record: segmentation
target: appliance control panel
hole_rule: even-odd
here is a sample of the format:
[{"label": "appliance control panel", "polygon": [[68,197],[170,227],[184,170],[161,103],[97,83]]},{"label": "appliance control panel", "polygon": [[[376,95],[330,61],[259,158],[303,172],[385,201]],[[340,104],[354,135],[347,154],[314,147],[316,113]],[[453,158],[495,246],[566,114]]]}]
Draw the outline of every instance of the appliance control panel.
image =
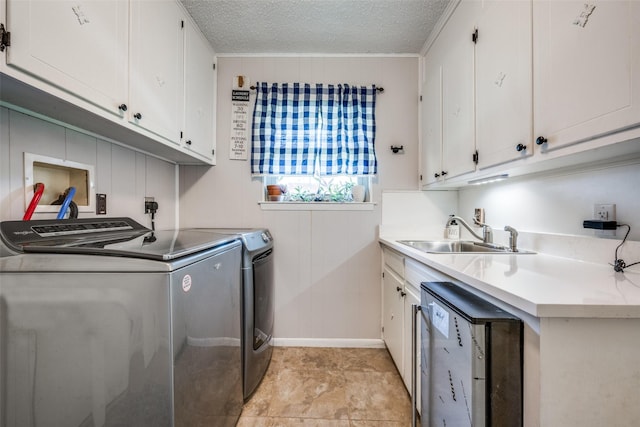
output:
[{"label": "appliance control panel", "polygon": [[97,236],[138,235],[146,233],[150,230],[130,218],[123,217],[119,218],[110,218],[98,219],[94,218],[50,220],[6,221],[0,223],[0,236],[7,245],[18,250],[23,250],[25,246],[34,245],[62,246],[81,243],[83,239],[87,240]]}]

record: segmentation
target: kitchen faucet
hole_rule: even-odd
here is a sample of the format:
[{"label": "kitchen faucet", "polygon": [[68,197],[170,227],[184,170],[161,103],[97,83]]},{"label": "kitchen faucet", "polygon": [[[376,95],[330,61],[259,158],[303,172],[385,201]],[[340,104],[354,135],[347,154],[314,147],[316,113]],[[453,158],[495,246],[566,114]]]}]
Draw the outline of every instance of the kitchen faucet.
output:
[{"label": "kitchen faucet", "polygon": [[517,241],[518,233],[516,229],[508,225],[504,227],[504,231],[506,231],[510,233],[509,238],[509,247],[512,253],[513,252],[518,252],[517,247]]},{"label": "kitchen faucet", "polygon": [[476,238],[486,243],[493,243],[493,233],[491,227],[488,225],[475,220],[474,221],[475,224],[481,226],[483,234],[481,236],[474,232],[464,219],[458,216],[451,215],[446,224],[447,228],[454,220],[460,223]]}]

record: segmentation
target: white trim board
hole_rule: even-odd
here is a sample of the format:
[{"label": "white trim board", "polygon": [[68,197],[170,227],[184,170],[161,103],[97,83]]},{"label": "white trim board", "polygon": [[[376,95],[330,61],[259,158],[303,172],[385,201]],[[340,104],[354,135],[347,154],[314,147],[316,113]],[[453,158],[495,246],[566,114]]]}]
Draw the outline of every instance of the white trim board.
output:
[{"label": "white trim board", "polygon": [[318,338],[273,338],[273,345],[277,347],[322,347],[345,348],[385,348],[385,342],[381,339],[362,339]]}]

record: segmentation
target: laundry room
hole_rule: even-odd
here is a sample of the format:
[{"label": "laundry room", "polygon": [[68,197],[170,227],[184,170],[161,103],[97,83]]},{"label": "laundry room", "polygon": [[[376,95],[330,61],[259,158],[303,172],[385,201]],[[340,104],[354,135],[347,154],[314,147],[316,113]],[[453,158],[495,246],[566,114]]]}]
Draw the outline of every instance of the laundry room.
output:
[{"label": "laundry room", "polygon": [[[0,427],[144,425],[279,426],[435,425],[433,419],[498,426],[628,425],[640,417],[639,381],[640,301],[640,3],[633,0],[556,1],[394,0],[345,1],[119,0],[96,2],[0,0],[0,377]],[[501,370],[509,375],[478,385],[480,362],[461,369],[456,358],[485,358],[487,374]],[[509,323],[509,335],[497,348],[480,330],[499,329],[497,318]],[[499,383],[510,391],[507,407],[485,412]],[[438,359],[439,339],[469,352]],[[446,372],[447,393],[436,388],[441,373]],[[455,398],[467,392],[471,380],[467,406]],[[502,313],[484,324],[491,309]],[[601,356],[590,356],[595,341]]]}]

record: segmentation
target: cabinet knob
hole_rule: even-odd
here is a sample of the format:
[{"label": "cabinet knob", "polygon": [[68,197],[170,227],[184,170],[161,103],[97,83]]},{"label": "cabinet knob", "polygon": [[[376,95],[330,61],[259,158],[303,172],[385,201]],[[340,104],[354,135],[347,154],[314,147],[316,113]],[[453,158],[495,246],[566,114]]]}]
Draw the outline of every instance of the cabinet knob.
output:
[{"label": "cabinet knob", "polygon": [[447,175],[449,173],[446,171],[441,171],[441,174],[443,177]]},{"label": "cabinet knob", "polygon": [[136,119],[139,120],[141,120],[142,116],[141,113],[136,113],[132,116]]},{"label": "cabinet knob", "polygon": [[401,297],[405,297],[406,296],[406,292],[402,291],[404,292],[400,292]]},{"label": "cabinet knob", "polygon": [[122,104],[118,106],[118,109],[124,112],[126,112],[128,108],[126,104]]},{"label": "cabinet knob", "polygon": [[536,144],[538,145],[542,145],[548,142],[547,138],[543,137],[544,136],[539,136],[536,140]]},{"label": "cabinet knob", "polygon": [[192,143],[192,141],[191,140],[187,140],[186,142],[185,140],[185,144],[189,145],[189,147]]},{"label": "cabinet knob", "polygon": [[396,289],[397,292],[399,292],[403,289],[401,287],[397,286]]},{"label": "cabinet knob", "polygon": [[439,173],[435,173],[434,176],[435,178],[439,178],[440,176],[440,174]]},{"label": "cabinet knob", "polygon": [[520,152],[526,150],[527,146],[520,143],[518,144],[517,144],[515,148],[516,148],[516,151]]}]

